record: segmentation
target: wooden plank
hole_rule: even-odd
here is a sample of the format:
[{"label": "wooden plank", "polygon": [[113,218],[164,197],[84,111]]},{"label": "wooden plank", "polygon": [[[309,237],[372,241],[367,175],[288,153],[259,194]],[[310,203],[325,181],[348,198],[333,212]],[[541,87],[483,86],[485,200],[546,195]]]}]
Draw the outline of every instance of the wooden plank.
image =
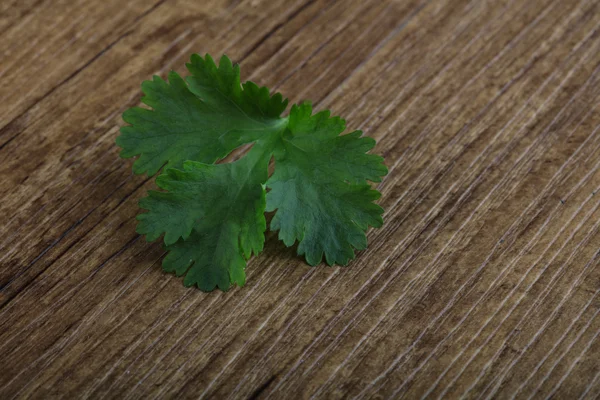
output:
[{"label": "wooden plank", "polygon": [[[75,2],[4,2],[0,8],[1,45],[0,124],[0,397],[109,397],[356,398],[475,397],[596,398],[600,393],[600,317],[600,210],[600,109],[600,1],[375,0],[217,1],[164,0],[152,3],[81,0]],[[264,253],[249,261],[247,287],[207,294],[183,287],[180,279],[160,271],[161,244],[147,243],[134,232],[138,198],[155,185],[151,179],[131,175],[131,161],[120,160],[114,143],[124,110],[140,102],[139,82],[172,69],[181,71],[191,52],[226,54],[242,64],[242,76],[281,91],[293,102],[311,98],[317,109],[329,108],[378,141],[375,152],[385,156],[390,173],[379,186],[386,222],[382,229],[369,231],[369,246],[346,268],[309,267],[270,232]]]}]

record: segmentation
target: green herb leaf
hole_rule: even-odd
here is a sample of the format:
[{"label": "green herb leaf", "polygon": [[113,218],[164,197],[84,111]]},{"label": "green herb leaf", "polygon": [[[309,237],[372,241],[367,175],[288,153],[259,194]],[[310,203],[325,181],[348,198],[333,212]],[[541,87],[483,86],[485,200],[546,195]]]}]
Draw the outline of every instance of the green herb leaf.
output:
[{"label": "green herb leaf", "polygon": [[277,211],[271,223],[271,229],[280,231],[278,236],[290,247],[297,239],[300,243],[297,250],[300,255],[305,254],[307,262],[312,265],[318,264],[324,255],[329,265],[336,263],[344,265],[354,258],[354,249],[364,249],[367,244],[365,232],[369,226],[380,227],[382,223],[382,208],[372,202],[380,197],[379,192],[371,189],[366,180],[377,181],[388,172],[381,157],[365,153],[375,145],[374,139],[362,137],[359,130],[346,135],[338,136],[345,128],[345,122],[338,117],[330,118],[327,110],[311,116],[312,108],[308,102],[299,106],[293,106],[290,113],[288,129],[275,153],[276,169],[266,186],[271,189],[267,196],[267,211]]},{"label": "green herb leaf", "polygon": [[[151,241],[163,236],[168,253],[163,262],[163,269],[184,277],[184,284],[209,292],[215,288],[226,290],[233,284],[244,286],[246,261],[263,249],[266,228],[265,211],[275,211],[271,226],[288,247],[299,241],[298,251],[312,265],[318,264],[324,256],[328,264],[346,264],[355,257],[354,249],[363,249],[367,246],[366,229],[381,226],[383,209],[373,202],[381,195],[368,184],[379,181],[387,172],[381,157],[368,154],[376,142],[357,131],[344,135],[345,121],[324,111],[313,115],[310,103],[294,105],[286,119],[280,116],[287,104],[280,94],[270,95],[269,91],[250,82],[240,84],[239,68],[223,55],[218,68],[210,56],[193,55],[187,66],[192,75],[185,81],[175,72],[169,73],[169,83],[158,77],[141,85],[145,95],[142,101],[153,109],[135,107],[125,112],[122,118],[131,125],[122,128],[116,143],[122,147],[121,157],[139,156],[133,166],[134,172],[154,174],[164,167],[156,182],[161,191],[150,191],[148,196],[140,200],[140,207],[148,211],[139,215],[137,231]],[[250,152],[237,161],[226,164],[212,164],[241,145],[253,142]],[[273,156],[275,161],[275,173],[268,179],[268,165]]]},{"label": "green herb leaf", "polygon": [[128,110],[123,114],[123,120],[132,125],[123,127],[116,143],[123,148],[120,156],[127,158],[140,155],[133,166],[134,173],[154,175],[164,164],[168,167],[180,167],[188,160],[210,163],[224,157],[239,145],[259,139],[262,135],[280,130],[285,121],[278,117],[288,104],[279,93],[270,97],[268,89],[259,87],[250,81],[240,86],[239,66],[233,66],[229,58],[223,55],[218,68],[208,54],[204,59],[195,54],[187,66],[192,75],[188,78],[189,86],[175,71],[169,74],[168,83],[157,76],[141,85],[144,95],[142,101],[154,110],[135,107]]},{"label": "green herb leaf", "polygon": [[263,249],[265,225],[265,190],[262,184],[267,180],[270,154],[263,146],[255,145],[248,155],[233,163],[212,165],[191,161],[184,162],[183,170],[167,169],[157,179],[157,185],[168,192],[149,191],[149,196],[140,200],[140,207],[149,211],[138,216],[138,232],[146,235],[148,240],[154,240],[164,233],[164,241],[169,252],[163,263],[164,269],[179,276],[186,274],[185,285],[197,285],[201,290],[209,291],[217,287],[226,291],[232,283],[244,285],[246,260],[253,254],[257,254]]}]

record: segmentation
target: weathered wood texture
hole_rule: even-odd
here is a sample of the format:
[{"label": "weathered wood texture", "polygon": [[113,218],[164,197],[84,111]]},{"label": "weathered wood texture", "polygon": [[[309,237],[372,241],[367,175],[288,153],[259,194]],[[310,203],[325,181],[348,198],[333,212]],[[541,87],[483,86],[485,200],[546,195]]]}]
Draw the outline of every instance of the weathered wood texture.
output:
[{"label": "weathered wood texture", "polygon": [[[29,397],[153,398],[157,397],[306,398],[440,398],[594,398],[600,395],[600,76],[600,1],[587,0],[264,0],[216,1],[168,0],[4,0],[0,6],[0,223],[0,398]],[[249,262],[247,287],[207,294],[183,287],[180,279],[160,271],[161,244],[147,243],[134,232],[138,199],[154,185],[153,180],[131,174],[131,160],[120,160],[114,143],[123,110],[140,102],[140,81],[173,68],[181,72],[190,53],[227,54],[242,65],[242,75],[281,91],[293,102],[311,98],[318,109],[328,108],[379,141],[374,152],[384,155],[391,174],[379,185],[385,210],[385,227],[369,232],[370,247],[346,268],[310,267],[269,233],[264,253]]]}]

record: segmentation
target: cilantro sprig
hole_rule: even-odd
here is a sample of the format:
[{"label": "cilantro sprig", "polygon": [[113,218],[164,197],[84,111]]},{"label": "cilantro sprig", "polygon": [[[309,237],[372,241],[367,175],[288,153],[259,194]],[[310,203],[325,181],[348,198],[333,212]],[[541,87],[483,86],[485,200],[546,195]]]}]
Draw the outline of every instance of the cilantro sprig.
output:
[{"label": "cilantro sprig", "polygon": [[[383,209],[373,202],[381,196],[367,181],[377,182],[388,172],[381,157],[366,153],[376,145],[373,139],[362,136],[361,130],[342,135],[346,121],[325,111],[314,114],[310,102],[293,105],[287,118],[281,116],[289,102],[278,93],[271,95],[268,89],[249,82],[241,84],[239,68],[224,55],[217,66],[211,57],[194,54],[186,65],[191,75],[185,80],[175,72],[168,74],[168,83],[157,76],[141,85],[145,96],[141,100],[151,109],[135,107],[124,112],[123,119],[130,125],[122,127],[117,141],[123,158],[138,156],[132,167],[135,173],[153,175],[163,168],[155,183],[163,191],[151,191],[138,203],[146,212],[139,214],[137,231],[152,242],[162,236],[168,253],[163,262],[163,269],[184,277],[184,284],[208,291],[218,288],[225,291],[233,284],[244,286],[246,261],[263,250],[266,226],[265,211],[275,212],[269,228],[279,231],[279,237],[288,247],[298,242],[298,252],[312,266],[321,262],[324,256],[327,263],[345,265],[355,257],[355,251],[367,247],[366,229],[381,226]],[[215,163],[243,144],[252,144],[250,151],[243,157],[231,163]],[[269,178],[268,167],[272,158],[275,163],[274,173]]]}]

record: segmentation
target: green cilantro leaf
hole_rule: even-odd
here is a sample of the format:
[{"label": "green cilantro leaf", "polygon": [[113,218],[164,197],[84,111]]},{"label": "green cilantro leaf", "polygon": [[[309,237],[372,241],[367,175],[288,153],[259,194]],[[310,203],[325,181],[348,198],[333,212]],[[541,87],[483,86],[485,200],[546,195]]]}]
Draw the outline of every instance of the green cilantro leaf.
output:
[{"label": "green cilantro leaf", "polygon": [[285,110],[287,103],[279,93],[270,97],[268,89],[259,87],[250,81],[240,86],[239,65],[233,66],[229,58],[223,55],[218,68],[208,54],[205,59],[194,54],[187,66],[192,75],[188,79],[189,86],[176,72],[170,72],[168,83],[157,76],[141,85],[145,96],[141,101],[154,110],[135,107],[128,110],[123,114],[124,121],[132,125],[121,128],[121,135],[117,139],[117,144],[123,148],[120,156],[127,158],[140,155],[133,167],[134,172],[140,174],[146,172],[153,176],[164,164],[168,167],[180,167],[188,160],[210,163],[224,157],[241,144],[252,142],[265,134],[280,130],[284,121],[279,116]]},{"label": "green cilantro leaf", "polygon": [[255,145],[248,155],[233,163],[212,165],[186,160],[182,170],[168,169],[156,179],[158,187],[168,192],[150,191],[148,197],[141,199],[140,207],[150,211],[139,215],[138,233],[145,234],[148,240],[154,240],[164,233],[164,240],[169,252],[163,263],[164,269],[180,276],[187,273],[184,284],[195,285],[208,292],[217,286],[226,291],[232,282],[242,286],[245,282],[246,259],[262,250],[264,242],[264,232],[266,228],[265,212],[265,190],[262,184],[267,180],[270,154],[261,146]]},{"label": "green cilantro leaf", "polygon": [[[168,253],[163,262],[163,269],[184,277],[184,284],[208,291],[215,289],[228,290],[231,284],[244,285],[246,261],[263,250],[266,228],[265,211],[275,211],[271,226],[288,247],[298,241],[298,253],[305,256],[310,265],[317,265],[324,257],[328,264],[346,264],[355,257],[354,249],[363,249],[367,246],[366,232],[369,226],[381,227],[383,209],[374,203],[381,195],[368,184],[379,181],[387,172],[381,157],[367,153],[376,143],[358,131],[343,135],[345,121],[324,111],[313,115],[310,103],[292,106],[289,117],[280,117],[288,102],[280,94],[270,95],[269,90],[250,82],[240,84],[239,66],[222,56],[218,68],[210,56],[193,55],[187,67],[191,74],[185,82],[175,71],[170,73],[167,82],[158,77],[141,85],[145,96],[142,101],[152,109],[135,107],[125,112],[123,118],[129,125],[122,128],[116,143],[123,148],[121,157],[139,156],[133,166],[134,172],[154,174],[164,167],[156,182],[161,191],[150,191],[148,196],[140,200],[140,207],[147,211],[139,215],[137,231],[151,241],[163,236]],[[213,164],[241,145],[253,143],[247,155],[232,163]],[[268,167],[272,157],[275,161],[275,172],[268,178]]]},{"label": "green cilantro leaf", "polygon": [[298,106],[293,106],[290,113],[288,129],[281,139],[279,148],[275,152],[276,170],[267,183],[270,190],[267,196],[267,211],[277,210],[271,224],[271,229],[280,231],[279,236],[287,246],[291,246],[297,239],[300,243],[297,250],[300,255],[305,254],[307,262],[311,265],[319,264],[324,254],[328,264],[338,263],[344,265],[354,258],[354,249],[365,249],[367,244],[365,232],[369,226],[380,227],[382,223],[382,208],[372,202],[380,197],[379,192],[371,189],[366,180],[377,181],[388,172],[381,157],[365,153],[375,145],[375,140],[361,136],[361,131],[356,131],[346,135],[338,136],[345,128],[345,122],[338,117],[330,118],[327,110],[311,116],[312,108],[308,102]]}]

